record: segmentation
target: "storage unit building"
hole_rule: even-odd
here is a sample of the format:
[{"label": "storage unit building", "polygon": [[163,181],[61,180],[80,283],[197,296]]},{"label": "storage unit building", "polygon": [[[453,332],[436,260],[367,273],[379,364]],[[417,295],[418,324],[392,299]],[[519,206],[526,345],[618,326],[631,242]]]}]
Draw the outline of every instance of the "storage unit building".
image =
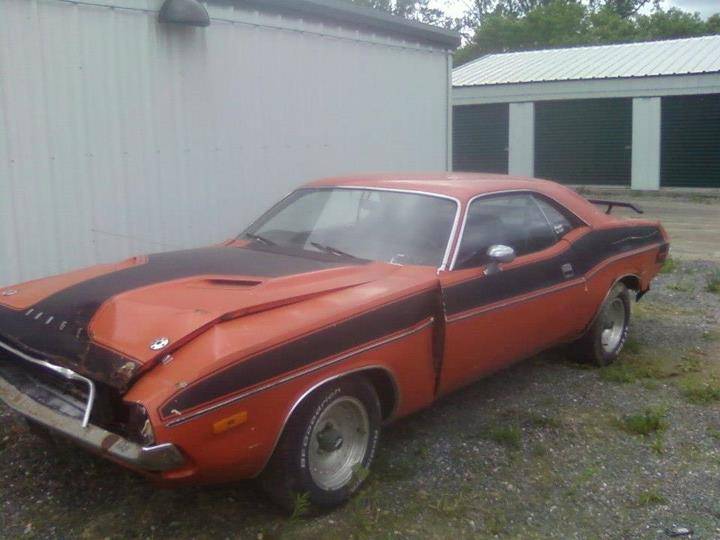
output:
[{"label": "storage unit building", "polygon": [[720,187],[720,35],[688,39],[487,55],[453,70],[454,169],[500,172],[548,178],[571,184],[625,185],[637,189],[657,189],[661,187]]},{"label": "storage unit building", "polygon": [[194,2],[153,0],[0,0],[0,285],[142,253],[218,242],[236,235],[268,205],[301,183],[320,176],[378,170],[447,170],[450,165],[450,93],[451,53],[460,42],[457,34],[355,6],[341,0],[211,0],[195,6],[208,13],[207,27],[158,21],[163,5],[181,21],[184,7]]}]

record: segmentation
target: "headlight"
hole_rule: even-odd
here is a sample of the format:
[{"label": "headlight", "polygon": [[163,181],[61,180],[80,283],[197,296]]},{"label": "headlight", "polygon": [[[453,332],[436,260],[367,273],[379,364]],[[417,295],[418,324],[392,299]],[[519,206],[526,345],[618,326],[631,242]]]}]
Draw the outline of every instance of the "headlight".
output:
[{"label": "headlight", "polygon": [[154,430],[147,411],[144,406],[138,403],[134,403],[129,406],[129,412],[127,429],[128,433],[128,438],[146,446],[155,444],[155,437]]}]

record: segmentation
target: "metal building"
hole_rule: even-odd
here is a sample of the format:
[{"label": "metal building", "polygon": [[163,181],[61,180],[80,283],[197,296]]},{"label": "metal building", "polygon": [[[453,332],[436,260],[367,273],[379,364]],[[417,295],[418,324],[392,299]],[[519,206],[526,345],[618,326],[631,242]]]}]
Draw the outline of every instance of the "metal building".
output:
[{"label": "metal building", "polygon": [[648,190],[664,187],[720,187],[720,35],[688,39],[487,55],[453,70],[453,165],[455,170],[491,171],[548,178],[567,183],[619,185]]},{"label": "metal building", "polygon": [[[447,170],[450,165],[450,89],[451,53],[459,43],[459,35],[336,0],[210,0],[196,6],[209,14],[208,27],[158,22],[163,0],[0,0],[0,286],[134,254],[218,242],[235,235],[269,204],[304,181],[321,176],[373,170]],[[166,18],[181,20],[190,1],[168,0]]]}]

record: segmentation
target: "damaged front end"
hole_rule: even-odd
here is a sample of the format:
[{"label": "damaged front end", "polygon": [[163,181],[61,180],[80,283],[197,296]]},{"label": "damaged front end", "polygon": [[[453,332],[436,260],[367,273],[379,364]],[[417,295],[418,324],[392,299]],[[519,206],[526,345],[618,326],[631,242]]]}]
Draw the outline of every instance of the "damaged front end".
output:
[{"label": "damaged front end", "polygon": [[102,383],[98,383],[69,369],[29,355],[5,343],[0,341],[0,400],[32,422],[45,427],[53,433],[63,436],[92,451],[134,469],[150,472],[162,472],[179,468],[185,464],[185,459],[180,451],[172,444],[155,444],[152,428],[144,408],[138,404],[129,405],[123,402],[117,390]]}]

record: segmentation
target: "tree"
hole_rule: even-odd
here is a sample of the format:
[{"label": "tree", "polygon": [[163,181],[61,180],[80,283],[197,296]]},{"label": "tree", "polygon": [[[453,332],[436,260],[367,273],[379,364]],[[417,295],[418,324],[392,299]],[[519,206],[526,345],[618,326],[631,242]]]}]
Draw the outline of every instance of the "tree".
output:
[{"label": "tree", "polygon": [[447,16],[442,10],[430,7],[430,0],[348,0],[352,3],[361,6],[382,10],[404,18],[451,29],[459,29],[462,23],[461,21]]},{"label": "tree", "polygon": [[[464,47],[458,50],[455,55],[456,66],[488,53],[594,44],[620,43],[696,36],[720,33],[720,12],[705,21],[696,13],[689,13],[676,8],[664,10],[659,6],[658,0],[592,0],[585,2],[578,0],[474,0],[466,21],[474,28],[474,32]],[[640,14],[639,10],[645,6],[653,6],[651,14]]]}]

